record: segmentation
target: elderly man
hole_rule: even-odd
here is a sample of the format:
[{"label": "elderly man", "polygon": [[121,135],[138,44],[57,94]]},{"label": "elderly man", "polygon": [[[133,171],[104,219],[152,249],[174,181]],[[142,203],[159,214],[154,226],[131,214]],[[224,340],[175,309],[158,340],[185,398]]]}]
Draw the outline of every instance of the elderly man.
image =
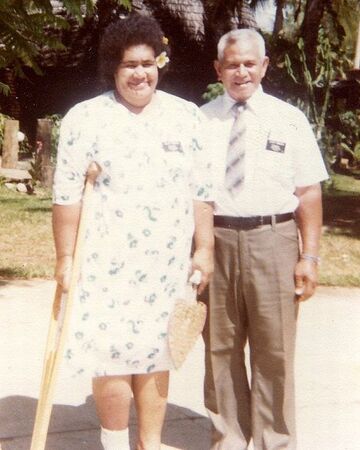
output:
[{"label": "elderly man", "polygon": [[[327,176],[319,149],[307,119],[297,108],[263,92],[260,83],[266,72],[269,60],[265,53],[264,39],[254,30],[232,30],[223,36],[218,43],[218,58],[215,62],[216,71],[225,88],[226,93],[201,108],[209,119],[209,135],[215,150],[215,177],[221,182],[215,208],[215,268],[214,277],[209,289],[209,315],[205,332],[206,352],[205,402],[214,427],[212,450],[246,450],[252,437],[255,450],[292,450],[296,448],[294,401],[294,352],[298,303],[311,297],[316,287],[320,236],[322,222],[321,183]],[[250,349],[251,383],[245,367],[244,346],[248,340]]]}]

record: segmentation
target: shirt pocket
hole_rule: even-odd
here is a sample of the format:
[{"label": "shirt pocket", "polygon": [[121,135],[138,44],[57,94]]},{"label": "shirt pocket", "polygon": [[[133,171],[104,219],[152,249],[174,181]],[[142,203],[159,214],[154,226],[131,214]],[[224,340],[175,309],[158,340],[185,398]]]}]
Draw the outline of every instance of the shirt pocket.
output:
[{"label": "shirt pocket", "polygon": [[286,183],[287,184],[292,180],[295,175],[293,164],[293,159],[291,153],[291,147],[288,142],[282,135],[269,134],[264,140],[261,146],[261,148],[257,155],[257,175],[264,179],[270,179],[282,184]]}]

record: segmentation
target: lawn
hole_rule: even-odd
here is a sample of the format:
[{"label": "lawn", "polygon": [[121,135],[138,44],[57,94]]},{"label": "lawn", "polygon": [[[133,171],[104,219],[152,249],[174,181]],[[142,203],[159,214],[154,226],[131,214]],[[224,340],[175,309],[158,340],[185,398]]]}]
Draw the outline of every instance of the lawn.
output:
[{"label": "lawn", "polygon": [[321,253],[322,261],[320,269],[320,284],[336,286],[360,286],[360,180],[342,175],[333,175],[331,185],[325,187],[323,199],[324,211],[324,228],[321,245]]},{"label": "lawn", "polygon": [[[0,279],[25,278],[51,278],[53,274],[54,260],[54,249],[51,230],[51,196],[49,192],[44,190],[39,190],[37,195],[30,196],[11,191],[0,185],[0,206],[1,210],[0,223]],[[360,286],[360,181],[347,176],[339,175],[333,175],[332,183],[324,187],[324,230],[322,238],[321,252],[322,262],[320,268],[320,283],[325,285],[342,286]]]},{"label": "lawn", "polygon": [[54,260],[54,248],[52,240],[51,223],[51,194],[44,190],[38,190],[36,195],[27,195],[12,191],[0,185],[0,279],[27,278],[51,278],[53,274]]}]

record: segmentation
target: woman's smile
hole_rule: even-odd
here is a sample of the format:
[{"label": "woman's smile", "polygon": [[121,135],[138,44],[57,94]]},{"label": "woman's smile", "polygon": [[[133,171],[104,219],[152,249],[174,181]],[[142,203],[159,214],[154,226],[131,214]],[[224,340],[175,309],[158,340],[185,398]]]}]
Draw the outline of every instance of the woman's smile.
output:
[{"label": "woman's smile", "polygon": [[140,112],[146,105],[150,103],[158,82],[158,70],[155,59],[154,50],[150,47],[144,44],[132,46],[125,50],[122,61],[119,65],[114,76],[117,93],[124,105],[130,110],[134,112]]}]

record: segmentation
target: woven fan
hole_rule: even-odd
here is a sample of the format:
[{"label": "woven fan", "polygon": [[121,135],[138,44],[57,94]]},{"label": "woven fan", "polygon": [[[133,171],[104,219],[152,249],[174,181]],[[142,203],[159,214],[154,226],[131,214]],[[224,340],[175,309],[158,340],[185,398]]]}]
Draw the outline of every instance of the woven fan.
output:
[{"label": "woven fan", "polygon": [[196,285],[200,283],[201,275],[200,271],[195,271],[189,281],[187,298],[177,300],[173,311],[169,320],[169,346],[171,358],[176,369],[180,368],[202,331],[206,320],[206,305],[196,300]]}]

